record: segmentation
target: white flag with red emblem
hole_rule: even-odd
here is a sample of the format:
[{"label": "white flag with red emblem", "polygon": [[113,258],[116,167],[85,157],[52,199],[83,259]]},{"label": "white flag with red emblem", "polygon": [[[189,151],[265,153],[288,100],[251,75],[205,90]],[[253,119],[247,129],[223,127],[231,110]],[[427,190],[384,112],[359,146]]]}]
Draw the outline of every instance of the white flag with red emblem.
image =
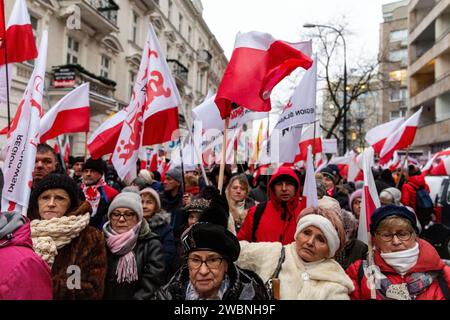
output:
[{"label": "white flag with red emblem", "polygon": [[363,154],[363,161],[364,183],[363,192],[360,215],[359,219],[358,238],[361,242],[362,241],[367,244],[368,242],[368,233],[370,230],[370,222],[371,216],[376,209],[380,207],[380,202],[374,179],[372,171],[372,167],[374,156],[374,151],[372,147],[369,147]]},{"label": "white flag with red emblem", "polygon": [[306,173],[304,186],[303,191],[303,196],[302,200],[305,208],[317,208],[318,206],[317,188],[314,169],[313,160],[312,150],[312,146],[308,146],[307,151]]},{"label": "white flag with red emblem", "polygon": [[34,169],[36,154],[36,149],[40,139],[40,122],[43,111],[42,106],[45,78],[45,71],[47,55],[48,33],[46,29],[42,35],[37,62],[15,116],[12,122],[11,129],[8,133],[6,142],[7,154],[5,158],[3,167],[4,183],[2,194],[2,211],[15,211],[24,213],[28,205],[32,182],[32,173]]},{"label": "white flag with red emblem", "polygon": [[133,180],[136,176],[136,164],[141,146],[158,144],[173,140],[174,131],[178,129],[178,108],[182,103],[174,81],[152,26],[150,24],[146,44],[142,56],[141,63],[130,103],[126,110],[126,117],[112,157],[112,162],[117,171],[120,178],[129,181]]}]

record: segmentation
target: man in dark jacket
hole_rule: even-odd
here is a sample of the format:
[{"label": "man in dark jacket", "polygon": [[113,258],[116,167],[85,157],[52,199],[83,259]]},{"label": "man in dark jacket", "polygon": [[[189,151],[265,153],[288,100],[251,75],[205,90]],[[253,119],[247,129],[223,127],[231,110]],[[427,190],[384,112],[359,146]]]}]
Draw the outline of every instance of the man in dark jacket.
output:
[{"label": "man in dark jacket", "polygon": [[110,204],[118,193],[118,191],[107,185],[103,177],[107,168],[106,162],[101,159],[94,160],[90,157],[84,164],[82,170],[82,181],[81,188],[87,200],[90,204],[93,210],[91,217],[90,225],[95,227],[101,230],[104,223],[106,222],[108,209]]},{"label": "man in dark jacket", "polygon": [[299,200],[300,194],[300,182],[296,174],[292,169],[285,167],[281,167],[272,177],[269,183],[269,189],[270,199],[268,202],[259,204],[249,209],[249,211],[237,236],[239,240],[245,240],[251,242],[281,242],[284,246],[294,241],[294,236],[296,229],[298,216],[303,208]]},{"label": "man in dark jacket", "polygon": [[161,195],[161,205],[164,210],[171,214],[171,226],[174,232],[174,237],[179,237],[181,232],[180,230],[183,218],[182,209],[183,205],[182,200],[183,194],[182,185],[182,181],[183,177],[180,166],[175,168],[168,170],[165,175],[165,179],[163,184],[164,188],[164,191]]},{"label": "man in dark jacket", "polygon": [[261,279],[254,273],[237,267],[234,263],[239,258],[240,245],[236,237],[221,225],[206,222],[195,224],[182,235],[182,242],[188,261],[183,265],[167,285],[160,289],[158,293],[159,299],[170,300],[268,300],[269,296]]},{"label": "man in dark jacket", "polygon": [[36,153],[35,166],[32,174],[33,180],[32,184],[34,188],[40,180],[41,181],[44,177],[50,173],[65,173],[62,169],[58,160],[58,155],[52,147],[45,143],[38,145]]}]

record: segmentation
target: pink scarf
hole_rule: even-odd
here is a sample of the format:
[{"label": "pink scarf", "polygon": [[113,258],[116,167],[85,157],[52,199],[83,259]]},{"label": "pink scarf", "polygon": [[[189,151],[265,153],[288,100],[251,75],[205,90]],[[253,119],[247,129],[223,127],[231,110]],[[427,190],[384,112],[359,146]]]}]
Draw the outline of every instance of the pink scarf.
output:
[{"label": "pink scarf", "polygon": [[103,178],[103,176],[95,185],[87,186],[83,183],[82,182],[81,187],[85,195],[86,199],[90,204],[92,208],[92,216],[95,216],[96,213],[100,202],[101,197],[101,193],[97,188],[106,186],[106,184]]},{"label": "pink scarf", "polygon": [[140,222],[127,232],[126,233],[118,234],[110,228],[110,222],[107,222],[103,228],[106,238],[107,244],[111,252],[119,256],[120,256],[115,275],[116,274],[118,283],[126,282],[130,283],[138,280],[138,276],[136,258],[133,250],[137,242],[138,237],[142,222]]}]

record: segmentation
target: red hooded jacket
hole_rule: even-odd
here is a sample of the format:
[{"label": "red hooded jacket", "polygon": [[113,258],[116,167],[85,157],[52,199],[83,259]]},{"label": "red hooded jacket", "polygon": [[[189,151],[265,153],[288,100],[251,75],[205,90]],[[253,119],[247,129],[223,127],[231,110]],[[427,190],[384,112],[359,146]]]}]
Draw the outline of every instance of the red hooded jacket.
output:
[{"label": "red hooded jacket", "polygon": [[[256,242],[280,242],[284,245],[291,244],[294,240],[294,236],[296,229],[298,216],[303,208],[299,200],[300,194],[300,182],[296,174],[292,169],[285,167],[281,167],[271,178],[268,185],[269,195],[270,197],[255,234]],[[285,220],[282,219],[283,209],[281,201],[277,199],[272,189],[273,181],[281,175],[288,175],[292,177],[297,181],[299,188],[297,188],[295,196],[287,202]],[[237,236],[239,240],[252,241],[252,232],[254,217],[256,206],[253,206],[249,211]]]},{"label": "red hooded jacket", "polygon": [[14,233],[12,240],[0,239],[0,300],[51,300],[53,297],[53,291],[50,267],[33,251],[31,236],[30,223],[27,218],[27,223],[18,228]]},{"label": "red hooded jacket", "polygon": [[417,189],[422,188],[423,188],[429,193],[430,191],[429,186],[426,184],[424,176],[420,175],[416,175],[418,176],[412,176],[409,178],[407,183],[406,183],[402,186],[402,190],[401,203],[406,206],[412,207],[416,213],[416,207],[416,197]]},{"label": "red hooded jacket", "polygon": [[[411,274],[417,272],[443,271],[447,285],[450,286],[450,267],[445,265],[432,245],[425,241],[426,240],[419,239],[419,256],[416,265],[403,277],[384,261],[380,254],[380,250],[376,250],[374,258],[375,265],[379,267],[380,271],[394,284],[400,284],[403,282],[407,282]],[[358,273],[362,260],[358,260],[347,269],[346,272],[353,282],[355,287],[355,289],[350,296],[352,300],[367,300],[371,299],[371,292],[367,285],[366,275],[361,278],[361,287],[359,286]],[[423,292],[415,298],[417,300],[445,300],[437,279],[435,279],[433,283]],[[377,300],[382,300],[382,296],[377,292]]]}]

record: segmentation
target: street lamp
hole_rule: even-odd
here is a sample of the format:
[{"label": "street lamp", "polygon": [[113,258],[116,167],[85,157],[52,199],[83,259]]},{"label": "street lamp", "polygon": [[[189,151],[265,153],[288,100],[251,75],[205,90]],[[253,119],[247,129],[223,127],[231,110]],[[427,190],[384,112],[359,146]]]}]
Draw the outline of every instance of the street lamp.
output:
[{"label": "street lamp", "polygon": [[343,141],[343,154],[345,154],[347,150],[347,75],[346,52],[346,42],[344,37],[341,31],[334,27],[333,26],[317,24],[308,24],[308,23],[303,25],[304,28],[326,28],[331,29],[338,34],[341,38],[343,42],[344,48],[344,87],[343,106],[344,110],[343,119],[343,136],[344,134]]}]

